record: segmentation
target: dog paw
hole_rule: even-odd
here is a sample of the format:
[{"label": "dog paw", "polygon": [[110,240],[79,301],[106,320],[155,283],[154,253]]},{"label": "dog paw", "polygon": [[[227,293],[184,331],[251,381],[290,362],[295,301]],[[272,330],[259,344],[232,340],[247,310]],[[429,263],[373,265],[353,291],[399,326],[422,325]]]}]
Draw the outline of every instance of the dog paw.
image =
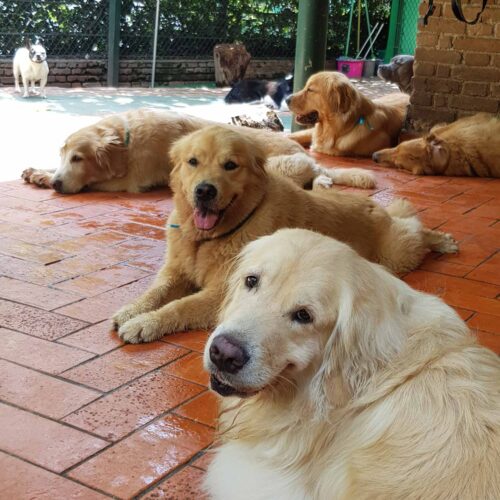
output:
[{"label": "dog paw", "polygon": [[162,336],[161,323],[156,317],[154,313],[143,313],[128,321],[119,328],[118,332],[119,336],[124,342],[136,344],[138,343],[149,342],[156,340]]},{"label": "dog paw", "polygon": [[451,234],[447,233],[442,233],[442,240],[438,246],[437,245],[436,251],[443,253],[453,254],[458,253],[459,249],[458,242],[453,238]]},{"label": "dog paw", "polygon": [[327,189],[331,188],[334,183],[332,179],[329,177],[325,175],[319,175],[314,179],[313,184],[313,190],[318,189]]},{"label": "dog paw", "polygon": [[458,253],[458,243],[452,235],[448,233],[444,233],[440,231],[432,231],[433,236],[430,248],[432,251],[442,253]]},{"label": "dog paw", "polygon": [[31,176],[34,174],[35,170],[34,168],[28,168],[22,171],[21,177],[25,182],[30,183],[31,181]]},{"label": "dog paw", "polygon": [[21,177],[25,182],[37,185],[38,187],[47,188],[52,188],[52,175],[42,170],[32,169],[34,168],[28,168],[23,171]]},{"label": "dog paw", "polygon": [[134,304],[129,304],[124,306],[117,311],[112,318],[112,321],[114,329],[117,330],[126,323],[135,317],[139,314],[136,310]]}]

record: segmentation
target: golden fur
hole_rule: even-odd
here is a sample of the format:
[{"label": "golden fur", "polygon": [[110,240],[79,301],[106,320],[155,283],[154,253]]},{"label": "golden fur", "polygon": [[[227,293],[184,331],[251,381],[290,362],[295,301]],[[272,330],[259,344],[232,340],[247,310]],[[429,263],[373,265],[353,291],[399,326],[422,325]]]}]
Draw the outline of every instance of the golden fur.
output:
[{"label": "golden fur", "polygon": [[369,156],[378,150],[395,144],[404,120],[409,99],[408,95],[401,93],[391,94],[372,101],[359,92],[344,74],[337,72],[319,72],[309,78],[303,90],[291,95],[287,100],[289,108],[296,116],[296,122],[304,124],[315,123],[313,128],[290,134],[290,137],[306,147],[310,147],[318,152],[336,156]]},{"label": "golden fur", "polygon": [[[212,500],[497,500],[500,496],[500,360],[494,353],[478,344],[458,315],[439,298],[415,291],[381,267],[366,260],[344,244],[310,231],[285,229],[251,243],[243,251],[231,279],[229,293],[217,327],[205,347],[205,366],[215,381],[220,380],[239,395],[220,399],[219,446],[208,469],[206,486]],[[248,358],[236,374],[218,370],[211,360],[210,347],[221,333],[239,343],[248,352]],[[305,309],[310,312],[311,323],[297,322],[296,309]],[[257,276],[258,284],[248,290],[246,276]]]},{"label": "golden fur", "polygon": [[[61,166],[54,172],[27,168],[22,175],[25,181],[43,187],[53,188],[62,193],[69,194],[78,192],[86,187],[99,191],[117,191],[140,192],[169,184],[170,173],[173,167],[168,154],[172,143],[184,135],[214,123],[203,119],[168,111],[139,109],[107,117],[70,135],[61,149]],[[323,169],[314,163],[297,143],[287,138],[284,134],[263,130],[245,128],[245,133],[260,144],[269,158],[278,155],[293,155],[293,161],[288,161],[289,167],[285,174],[300,178],[307,186],[319,175],[326,175],[333,182],[361,188],[375,187],[374,176],[364,169]],[[236,128],[231,125],[225,125],[229,129]]]},{"label": "golden fur", "polygon": [[[449,235],[424,228],[405,202],[395,202],[387,211],[368,198],[332,190],[326,191],[319,187],[311,192],[302,189],[288,179],[265,169],[265,153],[262,147],[243,132],[219,126],[212,126],[193,133],[179,140],[170,151],[175,166],[171,176],[175,207],[167,222],[167,251],[164,265],[150,290],[133,303],[121,309],[113,318],[121,338],[128,342],[152,341],[166,334],[187,329],[210,328],[215,324],[216,312],[222,297],[227,266],[247,242],[285,227],[310,228],[348,243],[365,257],[383,263],[396,273],[416,268],[430,249],[442,252],[455,252],[458,246]],[[208,183],[217,190],[217,195],[208,205],[200,207],[195,193]]]},{"label": "golden fur", "polygon": [[386,149],[376,152],[373,156],[374,161],[390,167],[395,167],[409,171],[416,175],[474,176],[483,177],[500,177],[500,120],[497,116],[481,113],[470,117],[464,118],[450,124],[436,126],[424,137],[404,142],[392,149]]}]

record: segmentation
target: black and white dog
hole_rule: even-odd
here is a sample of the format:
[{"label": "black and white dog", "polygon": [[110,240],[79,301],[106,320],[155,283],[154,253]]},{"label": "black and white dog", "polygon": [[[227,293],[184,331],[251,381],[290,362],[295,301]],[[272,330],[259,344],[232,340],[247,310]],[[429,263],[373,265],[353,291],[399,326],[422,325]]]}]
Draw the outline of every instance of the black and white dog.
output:
[{"label": "black and white dog", "polygon": [[225,96],[224,101],[229,104],[257,102],[268,100],[269,104],[274,108],[279,109],[284,101],[293,91],[293,75],[289,75],[276,81],[272,81],[253,79],[243,79],[234,84],[230,92]]},{"label": "black and white dog", "polygon": [[16,50],[13,62],[13,72],[16,92],[21,92],[19,84],[19,76],[21,76],[24,89],[23,97],[29,97],[29,90],[35,95],[35,82],[40,80],[40,93],[41,97],[46,98],[45,91],[45,87],[48,79],[49,69],[47,62],[47,57],[45,49],[39,40],[33,45],[29,39],[25,39],[25,46]]}]

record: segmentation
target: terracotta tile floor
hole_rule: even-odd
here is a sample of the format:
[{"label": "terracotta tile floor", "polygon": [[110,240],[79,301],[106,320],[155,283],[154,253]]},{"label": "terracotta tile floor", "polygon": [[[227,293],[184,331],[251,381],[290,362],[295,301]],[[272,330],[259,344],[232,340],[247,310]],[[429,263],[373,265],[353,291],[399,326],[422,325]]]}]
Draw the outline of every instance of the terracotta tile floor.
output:
[{"label": "terracotta tile floor", "polygon": [[[213,437],[216,414],[214,396],[206,390],[207,378],[202,369],[201,356],[206,332],[179,333],[148,345],[122,345],[110,328],[109,317],[116,309],[144,290],[161,264],[164,249],[162,225],[173,204],[168,190],[139,195],[91,193],[65,197],[15,181],[0,184],[0,485],[1,498],[85,499],[111,497],[166,498],[184,500],[202,498],[198,487],[209,459],[207,452]],[[403,277],[411,286],[440,295],[477,331],[480,341],[500,354],[500,180],[422,177],[376,167],[368,160],[337,160],[319,157],[324,165],[363,166],[374,169],[379,187],[370,191],[353,190],[373,197],[385,206],[396,196],[406,196],[417,206],[426,225],[452,232],[460,242],[461,252],[456,256],[429,255],[420,269]]]}]

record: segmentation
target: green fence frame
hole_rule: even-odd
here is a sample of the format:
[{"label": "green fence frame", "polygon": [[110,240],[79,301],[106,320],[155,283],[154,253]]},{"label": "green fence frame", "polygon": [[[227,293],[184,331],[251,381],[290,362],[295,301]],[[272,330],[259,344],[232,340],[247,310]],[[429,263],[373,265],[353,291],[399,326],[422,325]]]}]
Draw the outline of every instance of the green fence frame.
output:
[{"label": "green fence frame", "polygon": [[388,62],[395,54],[414,54],[416,46],[416,40],[418,25],[419,11],[418,13],[419,0],[392,0],[391,5],[391,11],[388,38],[385,54],[385,61]]}]

